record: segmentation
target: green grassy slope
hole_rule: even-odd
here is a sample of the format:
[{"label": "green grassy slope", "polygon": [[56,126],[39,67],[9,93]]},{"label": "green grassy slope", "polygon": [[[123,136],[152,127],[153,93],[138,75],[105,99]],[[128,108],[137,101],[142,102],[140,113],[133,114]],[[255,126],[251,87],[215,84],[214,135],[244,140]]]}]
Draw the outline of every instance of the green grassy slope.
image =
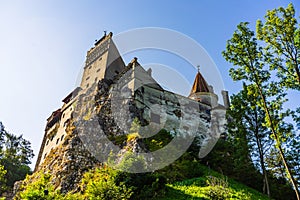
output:
[{"label": "green grassy slope", "polygon": [[258,200],[268,200],[268,197],[255,190],[235,181],[231,179],[228,179],[220,174],[209,169],[204,166],[200,169],[204,171],[204,175],[198,178],[187,179],[187,180],[176,182],[172,184],[167,184],[166,192],[164,196],[156,198],[156,200],[172,200],[174,199],[178,200],[197,199],[211,199],[216,200],[221,199],[225,199]]}]

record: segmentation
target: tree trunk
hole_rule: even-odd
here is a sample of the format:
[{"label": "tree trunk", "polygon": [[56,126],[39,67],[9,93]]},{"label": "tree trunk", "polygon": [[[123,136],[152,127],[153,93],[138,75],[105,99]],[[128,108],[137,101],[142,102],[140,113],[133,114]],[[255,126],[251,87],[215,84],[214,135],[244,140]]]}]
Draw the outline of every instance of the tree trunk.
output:
[{"label": "tree trunk", "polygon": [[269,109],[267,106],[266,100],[264,95],[263,94],[262,89],[258,83],[259,82],[256,82],[260,95],[263,101],[264,108],[267,116],[270,122],[270,128],[275,139],[276,143],[276,147],[278,148],[280,156],[282,159],[282,161],[287,172],[288,177],[290,180],[294,188],[297,199],[298,200],[300,200],[300,197],[298,188],[297,183],[286,160],[284,153],[282,148],[277,134],[275,130],[273,122],[270,114]]},{"label": "tree trunk", "polygon": [[298,83],[300,86],[300,72],[297,64],[295,67],[295,68],[297,76]]},{"label": "tree trunk", "polygon": [[257,114],[255,114],[256,127],[255,128],[255,137],[259,152],[259,154],[260,162],[263,173],[263,193],[268,195],[269,199],[271,195],[270,194],[269,184],[268,180],[267,173],[265,166],[264,157],[263,149],[261,141],[259,137],[259,132],[257,124],[258,123]]}]

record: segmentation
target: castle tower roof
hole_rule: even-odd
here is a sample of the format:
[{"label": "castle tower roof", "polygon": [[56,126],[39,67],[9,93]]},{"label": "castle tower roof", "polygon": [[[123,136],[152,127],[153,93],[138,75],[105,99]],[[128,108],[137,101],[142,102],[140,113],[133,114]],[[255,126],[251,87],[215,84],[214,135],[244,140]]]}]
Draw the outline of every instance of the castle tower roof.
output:
[{"label": "castle tower roof", "polygon": [[201,92],[206,93],[210,92],[209,91],[209,88],[207,83],[203,76],[202,75],[198,69],[198,73],[197,73],[191,90],[190,95],[193,94]]}]

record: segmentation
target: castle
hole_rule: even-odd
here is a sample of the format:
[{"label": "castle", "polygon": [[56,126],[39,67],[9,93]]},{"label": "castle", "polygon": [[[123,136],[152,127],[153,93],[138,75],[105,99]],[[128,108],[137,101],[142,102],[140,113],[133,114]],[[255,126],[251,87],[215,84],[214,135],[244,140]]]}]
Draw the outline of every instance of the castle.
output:
[{"label": "castle", "polygon": [[[223,113],[228,107],[229,102],[227,91],[222,91],[224,105],[218,104],[218,97],[198,70],[189,96],[185,97],[165,90],[155,81],[151,75],[151,68],[147,71],[143,69],[135,57],[127,66],[124,62],[118,51],[118,50],[112,39],[112,32],[97,40],[94,46],[87,53],[85,64],[80,86],[76,88],[62,100],[63,106],[52,113],[47,122],[43,139],[35,167],[35,172],[48,165],[45,161],[51,152],[56,152],[56,158],[60,158],[59,161],[54,159],[52,162],[58,162],[62,169],[77,169],[78,165],[73,161],[75,158],[84,160],[88,153],[89,161],[85,163],[98,162],[91,157],[101,158],[102,154],[107,154],[116,149],[107,147],[108,143],[104,145],[99,141],[112,135],[117,136],[127,134],[134,119],[138,117],[143,129],[144,137],[148,137],[147,132],[155,130],[166,129],[171,132],[174,131],[178,134],[189,134],[189,132],[194,132],[196,137],[200,138],[199,146],[203,148],[199,153],[199,157],[204,157],[210,150],[223,130],[217,130],[218,133],[213,133],[213,129],[219,129],[209,125],[217,116],[219,112]],[[81,155],[77,155],[73,148],[80,143],[85,143],[85,145],[79,144],[86,150],[79,150],[86,152]],[[141,145],[137,143],[134,151],[139,152],[146,152],[145,148]],[[93,153],[94,146],[106,146],[99,152]],[[199,118],[196,125],[191,121]],[[122,145],[115,150],[120,152]],[[74,163],[72,164],[62,164],[64,163]],[[214,139],[213,134],[217,135]],[[61,151],[62,147],[66,150]]]}]

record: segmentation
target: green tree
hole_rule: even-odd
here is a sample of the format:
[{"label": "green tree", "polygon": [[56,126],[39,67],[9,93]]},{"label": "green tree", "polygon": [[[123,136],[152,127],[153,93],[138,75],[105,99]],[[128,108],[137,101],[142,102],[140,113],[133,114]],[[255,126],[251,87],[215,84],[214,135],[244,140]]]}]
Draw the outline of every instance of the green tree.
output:
[{"label": "green tree", "polygon": [[286,117],[289,116],[290,112],[283,109],[283,105],[286,100],[286,93],[282,87],[278,87],[278,83],[271,79],[271,74],[267,68],[270,67],[269,62],[271,55],[265,52],[258,42],[253,31],[248,28],[248,23],[243,22],[239,24],[231,39],[227,41],[226,49],[223,53],[223,55],[227,61],[231,62],[234,66],[229,71],[230,75],[235,81],[242,80],[249,84],[253,85],[249,91],[249,93],[259,97],[256,102],[256,105],[264,110],[265,114],[265,122],[263,125],[271,130],[271,136],[275,142],[275,144],[287,173],[287,177],[290,181],[295,191],[298,200],[300,199],[297,182],[287,160],[284,146],[283,144],[290,135],[292,127],[285,122]]},{"label": "green tree", "polygon": [[264,23],[260,20],[257,21],[257,38],[263,41],[268,45],[265,48],[266,54],[268,54],[268,59],[267,61],[270,65],[270,70],[276,70],[277,77],[279,77],[281,85],[285,87],[300,90],[300,69],[299,71],[300,63],[300,32],[299,25],[295,17],[295,10],[292,4],[289,4],[287,8],[280,7],[267,12]]},{"label": "green tree", "polygon": [[5,191],[6,187],[6,182],[5,175],[7,171],[4,169],[4,166],[0,165],[0,192],[1,194]]},{"label": "green tree", "polygon": [[[268,59],[266,60],[270,67],[269,69],[275,71],[281,87],[288,89],[300,90],[300,69],[299,71],[300,63],[300,28],[295,16],[295,10],[292,4],[290,4],[285,8],[281,7],[268,11],[265,17],[265,21],[258,20],[256,30],[257,34],[257,38],[266,44],[264,48],[265,53],[268,54]],[[294,172],[299,184],[299,149],[300,143],[299,138],[294,137],[297,134],[292,134],[287,138],[285,143],[289,146],[286,151],[287,157],[289,160],[289,164]],[[300,118],[300,108],[293,111],[293,119],[298,126],[298,130],[300,130],[299,126]]]},{"label": "green tree", "polygon": [[[236,168],[241,168],[243,172],[243,170],[249,170],[249,166],[251,166],[253,162],[257,165],[262,172],[263,178],[263,182],[262,191],[270,196],[270,190],[267,170],[265,162],[266,152],[266,147],[271,145],[272,143],[269,138],[269,130],[265,127],[261,125],[264,123],[265,115],[264,110],[256,105],[256,102],[259,97],[251,93],[253,85],[247,86],[244,82],[243,88],[240,92],[235,95],[231,96],[231,106],[228,112],[230,119],[228,125],[230,135],[232,139],[232,144],[237,147],[235,152],[239,152],[233,161],[236,162]],[[259,158],[257,163],[256,158]]]},{"label": "green tree", "polygon": [[30,142],[24,139],[22,135],[17,136],[6,131],[2,123],[0,121],[0,165],[4,166],[7,173],[5,174],[6,184],[10,190],[16,181],[21,180],[25,178],[27,174],[31,173],[31,169],[28,165],[31,163],[31,159],[34,155],[31,146]]}]

